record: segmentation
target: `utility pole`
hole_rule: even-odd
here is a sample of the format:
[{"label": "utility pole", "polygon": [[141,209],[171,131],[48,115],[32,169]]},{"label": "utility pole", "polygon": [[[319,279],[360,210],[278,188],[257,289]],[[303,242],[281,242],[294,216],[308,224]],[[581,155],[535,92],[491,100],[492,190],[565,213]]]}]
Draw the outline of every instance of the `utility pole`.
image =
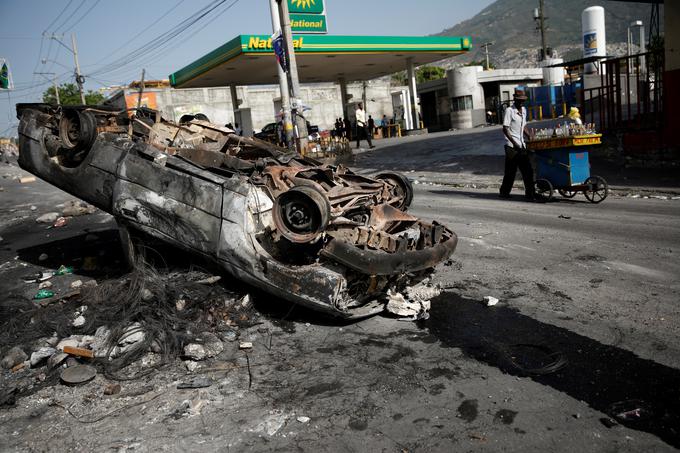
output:
[{"label": "utility pole", "polygon": [[57,105],[60,105],[60,100],[59,91],[56,80],[56,73],[52,72],[34,72],[34,74],[39,75],[47,76],[48,75],[52,75],[52,79],[53,85],[55,92],[56,101]]},{"label": "utility pole", "polygon": [[86,103],[83,89],[84,79],[80,72],[76,42],[75,35],[76,34],[72,33],[72,49],[74,57],[75,65],[76,82],[77,82],[80,94],[81,101],[84,106]]},{"label": "utility pole", "polygon": [[[282,122],[283,127],[286,138],[286,142],[291,149],[293,145],[294,135],[293,123],[291,119],[290,102],[290,93],[287,75],[279,63],[277,64],[280,92],[281,96]],[[271,17],[273,33],[281,32],[281,25],[278,7],[276,0],[270,0]]]},{"label": "utility pole", "polygon": [[137,106],[137,110],[139,110],[141,106],[141,103],[144,90],[145,70],[144,68],[142,71],[138,99]]},{"label": "utility pole", "polygon": [[492,43],[494,42],[487,42],[481,45],[481,47],[483,47],[485,51],[486,66],[486,70],[489,70],[490,68],[489,56],[488,47],[494,44]]},{"label": "utility pole", "polygon": [[49,37],[57,42],[72,53],[74,55],[75,69],[75,74],[76,82],[78,86],[81,100],[81,102],[84,106],[86,103],[83,89],[83,85],[85,80],[84,76],[81,75],[77,52],[77,48],[76,43],[75,34],[72,34],[72,47],[69,47],[65,44],[58,38],[56,34],[51,34]]},{"label": "utility pole", "polygon": [[300,101],[300,88],[296,60],[293,44],[290,17],[288,6],[288,0],[276,0],[279,6],[279,10],[283,36],[286,46],[289,59],[289,70],[291,94],[292,96],[291,105],[297,127],[299,148],[297,152],[301,152],[306,149],[308,140],[308,134],[306,124],[306,120],[301,116],[297,114],[298,109],[302,108]]},{"label": "utility pole", "polygon": [[547,19],[544,14],[544,0],[539,0],[539,8],[534,10],[534,18],[538,23],[536,28],[540,31],[542,52],[541,55],[541,60],[544,60],[548,58],[547,52],[546,35],[545,37],[546,28],[545,23]]}]

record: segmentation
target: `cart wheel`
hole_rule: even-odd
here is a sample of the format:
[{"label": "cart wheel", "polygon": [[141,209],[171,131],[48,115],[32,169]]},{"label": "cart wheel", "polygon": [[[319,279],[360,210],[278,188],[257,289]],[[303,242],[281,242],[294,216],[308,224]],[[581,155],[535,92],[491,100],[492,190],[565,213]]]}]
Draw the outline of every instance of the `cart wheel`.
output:
[{"label": "cart wheel", "polygon": [[537,200],[544,202],[550,201],[553,197],[553,187],[549,180],[545,179],[537,179],[535,182],[535,195]]},{"label": "cart wheel", "polygon": [[584,191],[585,196],[590,202],[595,203],[599,203],[603,201],[607,196],[609,191],[607,182],[602,177],[596,176],[592,176],[587,178],[583,185],[588,186]]},{"label": "cart wheel", "polygon": [[579,192],[566,189],[558,189],[559,194],[563,197],[568,198],[572,198]]}]

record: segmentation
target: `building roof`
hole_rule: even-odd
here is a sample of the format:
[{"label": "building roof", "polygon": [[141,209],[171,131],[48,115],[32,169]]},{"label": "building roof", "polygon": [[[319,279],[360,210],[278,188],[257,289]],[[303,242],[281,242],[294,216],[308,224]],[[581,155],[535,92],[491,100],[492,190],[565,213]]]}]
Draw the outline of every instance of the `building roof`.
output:
[{"label": "building roof", "polygon": [[[335,82],[342,78],[348,81],[367,80],[404,70],[407,58],[412,58],[415,65],[426,64],[469,51],[471,46],[470,37],[359,36],[308,35],[297,35],[293,37],[300,83]],[[176,88],[190,88],[235,85],[275,84],[279,81],[270,35],[240,35],[169,76],[171,85]]]}]

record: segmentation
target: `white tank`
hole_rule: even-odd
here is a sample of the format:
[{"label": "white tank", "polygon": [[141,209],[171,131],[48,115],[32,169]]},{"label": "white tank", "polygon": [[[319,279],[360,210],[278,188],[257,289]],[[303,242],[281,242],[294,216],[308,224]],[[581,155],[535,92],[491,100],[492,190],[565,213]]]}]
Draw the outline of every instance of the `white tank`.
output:
[{"label": "white tank", "polygon": [[[585,58],[595,56],[606,56],[606,42],[605,19],[605,11],[603,7],[599,6],[593,6],[583,10],[582,15],[583,56]],[[593,64],[586,64],[583,71],[588,74],[597,72],[597,67]]]},{"label": "white tank", "polygon": [[548,58],[542,62],[543,81],[543,85],[564,85],[564,75],[565,71],[564,67],[546,67],[563,63],[563,58]]}]

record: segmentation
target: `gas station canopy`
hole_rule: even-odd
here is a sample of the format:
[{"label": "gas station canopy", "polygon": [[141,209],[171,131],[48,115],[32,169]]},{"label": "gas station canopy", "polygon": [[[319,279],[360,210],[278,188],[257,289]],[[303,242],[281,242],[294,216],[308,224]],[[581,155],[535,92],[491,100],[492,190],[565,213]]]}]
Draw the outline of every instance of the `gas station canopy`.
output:
[{"label": "gas station canopy", "polygon": [[[469,51],[471,43],[469,37],[429,37],[364,36],[295,35],[293,39],[300,81],[304,83],[348,81],[367,80],[397,72],[406,68],[407,60],[416,66],[426,64]],[[193,88],[238,85],[278,84],[278,75],[271,37],[267,35],[240,35],[230,41],[169,76],[171,85],[176,88]]]}]

